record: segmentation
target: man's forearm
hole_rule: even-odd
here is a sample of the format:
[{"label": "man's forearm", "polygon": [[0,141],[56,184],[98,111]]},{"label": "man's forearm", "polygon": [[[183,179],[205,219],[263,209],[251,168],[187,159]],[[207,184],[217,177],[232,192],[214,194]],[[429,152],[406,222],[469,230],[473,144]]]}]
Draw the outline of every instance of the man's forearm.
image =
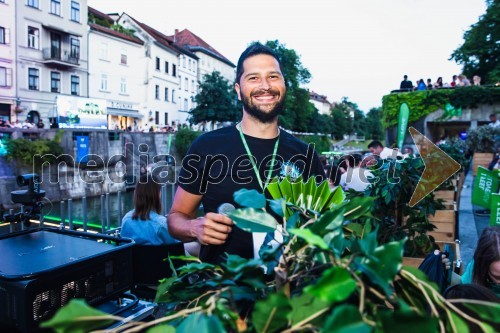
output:
[{"label": "man's forearm", "polygon": [[168,226],[170,234],[177,239],[181,240],[183,242],[189,242],[197,240],[192,231],[191,226],[192,222],[192,218],[185,214],[177,212],[173,212],[168,215]]}]

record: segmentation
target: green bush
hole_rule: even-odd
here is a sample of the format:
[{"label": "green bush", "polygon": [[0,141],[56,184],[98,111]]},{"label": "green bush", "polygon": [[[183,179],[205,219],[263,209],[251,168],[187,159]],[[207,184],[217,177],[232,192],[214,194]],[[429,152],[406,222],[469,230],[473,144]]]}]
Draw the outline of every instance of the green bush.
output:
[{"label": "green bush", "polygon": [[500,102],[500,87],[474,87],[465,87],[453,89],[444,89],[419,91],[404,93],[395,93],[384,96],[382,100],[383,116],[382,116],[384,128],[397,125],[400,105],[404,102],[408,104],[410,111],[410,116],[409,123],[412,123],[429,114],[440,109],[444,109],[448,103],[455,108],[474,108],[481,104],[491,104]]},{"label": "green bush", "polygon": [[491,126],[485,125],[487,126],[481,126],[475,129],[472,129],[468,131],[466,142],[467,151],[474,153],[492,153],[496,152],[495,146],[499,141],[498,139],[500,135],[500,128],[495,128]]},{"label": "green bush", "polygon": [[[40,170],[42,164],[46,162],[51,163],[55,161],[54,157],[63,154],[63,150],[60,144],[60,142],[62,135],[62,131],[59,131],[53,140],[44,139],[40,139],[33,141],[22,138],[15,139],[11,139],[6,142],[6,148],[7,152],[6,157],[10,161],[14,160],[24,166],[32,166],[36,170]],[[34,155],[45,156],[42,158],[34,159]]]},{"label": "green bush", "polygon": [[303,141],[308,144],[312,142],[315,146],[315,149],[318,154],[321,154],[321,152],[329,151],[330,150],[330,146],[331,144],[329,139],[327,136],[313,135],[295,135],[297,138]]},{"label": "green bush", "polygon": [[202,134],[201,132],[197,132],[190,129],[184,128],[185,129],[180,129],[175,135],[175,146],[178,154],[181,159],[183,159],[187,153],[188,150],[190,146],[195,139]]}]

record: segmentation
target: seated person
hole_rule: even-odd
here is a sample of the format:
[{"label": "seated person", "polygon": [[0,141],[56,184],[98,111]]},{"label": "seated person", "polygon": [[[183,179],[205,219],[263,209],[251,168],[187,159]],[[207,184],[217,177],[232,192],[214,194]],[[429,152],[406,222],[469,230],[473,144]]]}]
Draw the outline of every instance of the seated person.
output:
[{"label": "seated person", "polygon": [[403,157],[403,155],[397,149],[393,149],[386,147],[384,147],[380,141],[374,140],[368,146],[369,151],[374,155],[378,156],[382,159],[386,159],[391,158],[396,159],[399,155],[399,157]]},{"label": "seated person", "polygon": [[341,176],[341,172],[340,169],[332,165],[326,167],[325,172],[328,178],[330,189],[334,189],[335,188],[339,185]]},{"label": "seated person", "polygon": [[137,184],[134,193],[134,209],[128,212],[122,219],[121,236],[131,238],[139,245],[164,245],[173,244],[179,242],[169,234],[167,224],[166,217],[161,215],[160,216],[162,207],[160,197],[161,186],[150,176],[143,176]]},{"label": "seated person", "polygon": [[462,284],[474,283],[488,288],[494,292],[500,298],[500,227],[496,226],[484,228],[478,242],[478,244],[472,261],[468,265],[461,279]]},{"label": "seated person", "polygon": [[362,156],[359,154],[352,154],[347,160],[349,165],[348,166],[347,172],[342,174],[340,180],[340,186],[342,186],[344,190],[352,189],[359,192],[363,192],[370,184],[368,178],[373,177],[373,174],[368,170],[361,167],[362,160]]}]

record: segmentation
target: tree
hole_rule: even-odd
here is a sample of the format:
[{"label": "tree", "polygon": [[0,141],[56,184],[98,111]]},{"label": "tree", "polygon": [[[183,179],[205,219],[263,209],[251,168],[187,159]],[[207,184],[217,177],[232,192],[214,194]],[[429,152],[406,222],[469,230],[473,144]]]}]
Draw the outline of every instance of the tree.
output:
[{"label": "tree", "polygon": [[382,111],[381,107],[377,108],[371,108],[366,117],[366,128],[365,135],[368,139],[375,140],[382,140],[384,135],[381,119],[382,115]]},{"label": "tree", "polygon": [[299,85],[308,83],[311,77],[310,73],[301,63],[299,55],[292,49],[287,49],[284,44],[280,44],[278,40],[266,42],[266,45],[275,51],[281,64],[287,90],[287,94],[283,113],[279,117],[279,122],[282,127],[296,131],[309,131],[309,125],[314,116],[315,110],[314,105],[309,102],[309,92]]},{"label": "tree", "polygon": [[353,134],[353,120],[351,114],[353,114],[353,109],[352,104],[354,103],[349,102],[347,98],[343,97],[341,102],[336,104],[331,111],[331,115],[333,119],[333,128],[332,133],[336,140],[341,140],[345,134]]},{"label": "tree", "polygon": [[196,107],[189,112],[191,116],[190,123],[199,123],[203,121],[212,121],[216,122],[235,121],[239,120],[241,108],[238,106],[236,94],[233,88],[226,79],[223,78],[219,72],[215,71],[210,74],[205,74],[203,80],[200,84],[200,92],[193,98],[196,103]]},{"label": "tree", "polygon": [[479,75],[482,79],[482,83],[489,83],[493,84],[500,81],[500,45],[498,42],[500,39],[500,0],[487,0],[487,9],[485,14],[481,16],[478,22],[472,25],[470,29],[464,33],[464,43],[452,53],[450,60],[452,59],[459,64],[463,64],[463,73],[470,78],[475,75]]}]

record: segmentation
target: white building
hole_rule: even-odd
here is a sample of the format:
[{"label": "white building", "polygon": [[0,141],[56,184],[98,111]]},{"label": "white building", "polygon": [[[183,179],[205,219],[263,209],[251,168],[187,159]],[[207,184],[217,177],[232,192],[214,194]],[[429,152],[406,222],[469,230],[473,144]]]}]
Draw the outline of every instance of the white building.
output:
[{"label": "white building", "polygon": [[319,113],[319,114],[330,115],[331,113],[331,109],[333,106],[333,104],[329,102],[326,96],[318,94],[313,91],[309,91],[310,96],[310,100],[309,101],[315,106]]},{"label": "white building", "polygon": [[28,117],[35,122],[41,117],[45,123],[55,121],[55,103],[58,95],[71,95],[88,97],[87,86],[88,69],[87,48],[87,0],[26,0],[17,2],[15,13],[16,23],[16,36],[17,62],[16,73],[18,110],[23,110],[17,116],[22,120]]},{"label": "white building", "polygon": [[16,73],[15,62],[16,57],[15,38],[15,12],[16,0],[0,0],[0,119],[12,121],[17,120],[11,115],[15,114],[16,98],[16,82],[15,77]]},{"label": "white building", "polygon": [[176,28],[175,33],[172,37],[176,45],[182,46],[195,54],[199,58],[198,63],[198,81],[202,81],[204,75],[216,71],[220,72],[223,77],[228,80],[231,85],[235,82],[235,65],[214,48],[198,36],[193,33],[189,30],[185,29],[179,32]]},{"label": "white building", "polygon": [[196,96],[198,89],[198,81],[197,77],[198,67],[197,63],[198,57],[193,53],[177,46],[174,46],[180,50],[178,66],[179,78],[178,96],[179,100],[179,118],[176,123],[179,124],[187,123],[187,121],[189,114],[188,112],[195,107],[194,97]]},{"label": "white building", "polygon": [[89,58],[89,98],[107,99],[108,129],[134,129],[140,127],[144,116],[140,111],[140,101],[144,100],[145,63],[146,59],[145,55],[144,42],[137,38],[101,25],[91,22],[91,18],[98,18],[105,21],[110,25],[114,23],[113,19],[107,15],[89,7],[89,32],[88,36]]},{"label": "white building", "polygon": [[180,119],[180,105],[178,61],[178,57],[180,53],[172,44],[168,37],[147,25],[136,20],[124,12],[118,20],[119,24],[126,28],[135,30],[135,36],[143,40],[145,49],[145,55],[143,67],[136,69],[144,71],[143,99],[141,101],[141,111],[144,115],[144,119],[142,123],[142,129],[147,129],[152,126],[158,129]]}]

